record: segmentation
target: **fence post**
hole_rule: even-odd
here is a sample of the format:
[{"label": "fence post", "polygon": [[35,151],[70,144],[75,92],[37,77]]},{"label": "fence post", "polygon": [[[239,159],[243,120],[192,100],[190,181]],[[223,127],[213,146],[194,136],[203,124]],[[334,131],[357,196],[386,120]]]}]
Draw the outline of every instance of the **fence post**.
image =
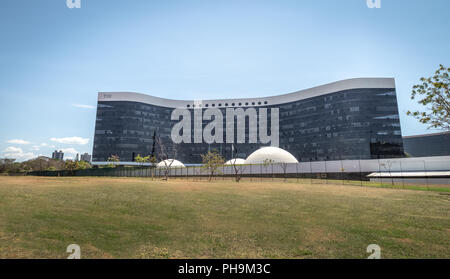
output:
[{"label": "fence post", "polygon": [[428,192],[430,190],[429,187],[428,175],[426,165],[425,159],[423,162],[424,166],[424,169],[426,181],[427,188]]},{"label": "fence post", "polygon": [[404,190],[405,186],[403,172],[401,159],[399,160],[400,168],[400,174],[402,178],[402,187]]},{"label": "fence post", "polygon": [[274,180],[274,176],[273,163],[271,163],[272,179],[272,182]]},{"label": "fence post", "polygon": [[262,183],[263,179],[262,164],[261,165],[260,163],[260,180]]},{"label": "fence post", "polygon": [[359,165],[359,169],[360,175],[360,181],[362,187],[363,185],[362,174],[361,163],[361,159],[360,156],[358,161]]},{"label": "fence post", "polygon": [[379,174],[379,178],[381,187],[383,186],[383,181],[381,173],[381,163],[378,155]]}]

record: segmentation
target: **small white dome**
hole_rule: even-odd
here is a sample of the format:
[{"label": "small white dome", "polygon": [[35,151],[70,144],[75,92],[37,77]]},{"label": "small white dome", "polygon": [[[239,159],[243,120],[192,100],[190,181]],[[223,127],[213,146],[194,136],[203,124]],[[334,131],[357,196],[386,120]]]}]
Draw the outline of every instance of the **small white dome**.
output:
[{"label": "small white dome", "polygon": [[155,166],[158,168],[165,167],[169,167],[169,164],[171,168],[175,168],[176,167],[180,168],[181,167],[185,167],[185,165],[181,162],[177,160],[172,159],[168,159],[160,162]]},{"label": "small white dome", "polygon": [[298,163],[298,161],[293,155],[286,151],[280,148],[276,147],[264,147],[254,152],[246,159],[245,163],[248,164],[263,164],[265,160],[270,159],[268,160],[272,160],[275,163]]},{"label": "small white dome", "polygon": [[245,164],[245,159],[237,158],[236,159],[232,159],[226,162],[225,165],[241,165]]}]

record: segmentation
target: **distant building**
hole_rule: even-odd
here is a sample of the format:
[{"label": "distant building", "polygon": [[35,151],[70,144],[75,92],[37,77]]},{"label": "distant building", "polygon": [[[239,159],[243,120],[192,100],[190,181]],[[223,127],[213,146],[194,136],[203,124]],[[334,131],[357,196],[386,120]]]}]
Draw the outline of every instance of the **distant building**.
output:
[{"label": "distant building", "polygon": [[441,156],[450,156],[450,132],[444,132],[442,133],[438,133],[421,135],[409,136],[403,137],[404,149],[407,154],[413,157]]},{"label": "distant building", "polygon": [[80,160],[82,161],[89,162],[90,164],[91,160],[91,155],[87,154],[89,153],[85,153],[81,155]]},{"label": "distant building", "polygon": [[80,159],[78,152],[75,158],[76,163],[77,162],[81,160]]},{"label": "distant building", "polygon": [[60,149],[59,153],[56,149],[52,154],[52,159],[60,160],[62,161],[64,157],[64,154]]}]

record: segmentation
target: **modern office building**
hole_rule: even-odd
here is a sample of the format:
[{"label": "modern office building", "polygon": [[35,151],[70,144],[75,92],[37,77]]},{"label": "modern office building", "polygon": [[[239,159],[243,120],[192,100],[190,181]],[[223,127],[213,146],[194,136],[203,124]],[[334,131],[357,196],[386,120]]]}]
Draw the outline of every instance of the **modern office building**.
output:
[{"label": "modern office building", "polygon": [[61,151],[59,151],[55,150],[52,154],[52,159],[60,160],[62,161],[64,157],[64,153]]},{"label": "modern office building", "polygon": [[91,160],[91,155],[87,154],[89,153],[83,153],[85,154],[81,154],[80,159],[82,161],[89,162],[90,164]]},{"label": "modern office building", "polygon": [[162,148],[185,164],[201,163],[201,155],[214,149],[228,160],[235,157],[245,158],[263,146],[277,146],[289,152],[299,161],[308,161],[350,159],[393,158],[404,156],[394,78],[359,78],[340,81],[292,93],[269,97],[196,101],[192,100],[170,100],[143,94],[127,92],[99,92],[93,154],[93,163],[106,162],[112,154],[120,157],[121,162],[133,162],[136,156],[159,155]]},{"label": "modern office building", "polygon": [[415,157],[445,156],[450,156],[450,132],[444,132],[440,133],[436,133],[420,135],[410,136],[403,137],[404,146],[405,152],[408,156]]}]

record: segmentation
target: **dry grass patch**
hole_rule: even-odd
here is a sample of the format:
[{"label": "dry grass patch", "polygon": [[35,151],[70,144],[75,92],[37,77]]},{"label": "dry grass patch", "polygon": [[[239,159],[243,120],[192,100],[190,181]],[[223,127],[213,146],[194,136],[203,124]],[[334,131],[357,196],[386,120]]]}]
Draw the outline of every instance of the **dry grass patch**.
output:
[{"label": "dry grass patch", "polygon": [[180,180],[158,181],[145,178],[81,178],[0,177],[0,258],[67,258],[66,247],[73,243],[80,245],[83,258],[367,258],[366,247],[373,243],[381,245],[383,258],[450,258],[450,202],[448,196],[430,192],[377,188],[330,184],[306,184],[277,181],[244,181],[240,183],[218,180],[211,183]]}]

